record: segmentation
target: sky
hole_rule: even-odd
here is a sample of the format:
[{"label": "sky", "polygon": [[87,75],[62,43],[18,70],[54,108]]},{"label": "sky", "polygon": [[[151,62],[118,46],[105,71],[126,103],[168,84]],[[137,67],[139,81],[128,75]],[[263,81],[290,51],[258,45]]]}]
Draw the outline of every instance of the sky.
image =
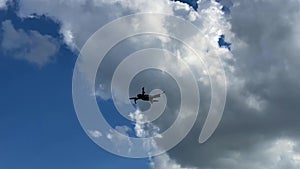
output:
[{"label": "sky", "polygon": [[[271,169],[300,169],[300,133],[299,114],[300,86],[299,73],[300,59],[299,55],[300,43],[300,0],[259,0],[255,1],[231,0],[184,0],[180,1],[158,0],[115,0],[111,1],[99,0],[66,0],[60,1],[28,0],[24,1],[10,0],[0,0],[0,94],[0,169],[70,168],[113,169],[125,168],[154,169]],[[185,37],[184,41],[191,45],[200,53],[204,63],[200,59],[178,40],[167,37],[143,35],[129,37],[115,45],[105,56],[97,71],[94,85],[87,82],[82,84],[95,87],[95,92],[87,94],[92,98],[96,97],[98,106],[104,117],[115,131],[88,130],[87,134],[76,111],[72,86],[73,71],[77,70],[89,73],[96,57],[89,60],[79,59],[79,52],[99,28],[120,17],[140,12],[165,13],[172,16],[176,16],[196,26],[200,32],[191,32],[182,25],[173,26],[167,18],[153,20],[146,18],[136,23],[126,23],[111,31],[124,32],[128,31],[128,26],[143,26],[169,34],[175,32]],[[127,136],[138,138],[158,135],[169,128],[178,116],[181,126],[175,134],[187,136],[168,151],[158,156],[139,158],[127,158],[110,153],[96,144],[94,139],[106,138],[114,145],[116,150],[130,149],[132,144],[131,140],[121,139],[115,132],[119,132]],[[162,71],[152,70],[139,72],[132,80],[128,89],[122,82],[112,86],[114,72],[120,63],[129,55],[146,48],[158,48],[170,51],[173,55],[168,56],[160,66],[167,70],[178,73],[178,78]],[[167,99],[166,108],[160,117],[153,121],[145,123],[140,119],[151,117],[138,111],[128,112],[128,120],[121,116],[117,108],[126,105],[129,101],[122,101],[124,89],[131,95],[138,93],[141,86],[145,86],[147,92],[157,88],[163,90]],[[224,84],[223,71],[226,77],[226,97],[222,119],[212,136],[204,144],[199,144],[198,138],[208,116],[213,97],[221,99],[221,94],[213,95],[213,83],[217,89]],[[198,90],[201,95],[199,113],[190,131],[185,131],[186,120],[191,116],[192,106],[185,107],[184,114],[179,116],[182,92],[199,93],[188,87],[181,90],[179,81],[189,81],[189,73],[179,61],[184,60],[191,68],[191,73],[196,76]],[[167,149],[168,146],[155,141],[141,148]],[[140,102],[135,106],[142,110],[148,109],[150,105]],[[107,37],[95,36],[96,44]],[[132,70],[133,66],[125,68],[124,77]],[[142,63],[138,60],[129,62],[134,66]],[[91,56],[98,56],[100,51],[91,51]],[[194,98],[188,98],[186,103],[194,103]],[[120,76],[119,80],[129,80]],[[111,93],[112,88],[116,93]]]}]

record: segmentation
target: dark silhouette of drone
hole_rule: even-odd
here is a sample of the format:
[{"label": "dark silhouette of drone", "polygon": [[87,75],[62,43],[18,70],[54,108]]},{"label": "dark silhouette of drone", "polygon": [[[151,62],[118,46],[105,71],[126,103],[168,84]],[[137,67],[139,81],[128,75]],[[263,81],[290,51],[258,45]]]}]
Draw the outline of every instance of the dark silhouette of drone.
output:
[{"label": "dark silhouette of drone", "polygon": [[135,105],[136,103],[136,101],[139,100],[148,101],[152,104],[153,102],[157,102],[159,101],[154,99],[157,98],[159,98],[161,94],[164,94],[164,92],[160,94],[152,95],[146,94],[143,86],[142,88],[142,92],[141,94],[137,94],[137,95],[138,96],[129,98],[130,100],[134,100]]}]

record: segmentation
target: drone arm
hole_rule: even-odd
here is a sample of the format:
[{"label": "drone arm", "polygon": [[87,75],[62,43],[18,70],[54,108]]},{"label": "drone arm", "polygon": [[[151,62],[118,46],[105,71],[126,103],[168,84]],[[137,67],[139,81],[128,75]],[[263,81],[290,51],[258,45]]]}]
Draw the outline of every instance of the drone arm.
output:
[{"label": "drone arm", "polygon": [[136,97],[132,97],[128,99],[133,100],[134,100],[135,105],[137,103],[135,102],[139,99]]}]

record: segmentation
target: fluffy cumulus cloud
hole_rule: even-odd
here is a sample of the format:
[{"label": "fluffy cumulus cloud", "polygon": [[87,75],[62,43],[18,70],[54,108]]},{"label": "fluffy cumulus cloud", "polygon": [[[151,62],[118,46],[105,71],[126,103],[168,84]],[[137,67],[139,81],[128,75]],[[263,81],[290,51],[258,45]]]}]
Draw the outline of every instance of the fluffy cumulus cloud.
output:
[{"label": "fluffy cumulus cloud", "polygon": [[[213,73],[218,73],[219,69],[211,58],[217,55],[221,56],[227,77],[227,100],[223,118],[219,127],[211,138],[203,144],[198,144],[198,138],[205,119],[205,113],[210,104],[209,79],[199,79],[202,103],[200,108],[201,112],[194,127],[184,140],[166,154],[152,158],[150,166],[154,168],[163,168],[236,169],[248,169],[252,168],[263,169],[290,169],[299,168],[300,159],[299,136],[300,126],[299,103],[300,92],[299,68],[300,64],[299,55],[300,2],[295,0],[274,0],[238,1],[222,0],[216,1],[200,0],[197,12],[186,4],[165,0],[116,0],[112,1],[96,0],[91,1],[83,0],[44,1],[36,0],[20,1],[19,15],[25,17],[34,13],[50,17],[61,24],[61,32],[64,36],[65,43],[75,50],[79,49],[94,32],[110,21],[121,16],[137,12],[161,12],[179,16],[195,24],[205,37],[203,38],[199,35],[190,35],[190,37],[199,36],[198,41],[193,41],[193,37],[185,39],[196,45],[203,52],[203,56],[208,58],[208,64]],[[137,37],[132,39],[125,45],[121,43],[108,56],[125,55],[144,47],[157,46],[165,48],[176,54],[192,66],[199,62],[195,56],[173,41],[168,39],[158,38],[148,38],[146,42],[144,37]],[[157,131],[164,131],[175,119],[178,108],[178,96],[173,91],[179,87],[171,84],[172,80],[161,78],[160,82],[167,88],[168,104],[164,114],[150,126]],[[109,87],[113,70],[123,58],[108,58],[109,64],[104,68],[108,73],[101,76],[100,88],[99,96],[108,100],[111,96],[104,91],[110,91]],[[142,22],[167,32],[173,28],[164,20]],[[131,93],[139,93],[139,86],[148,78],[161,77],[157,75],[145,74],[141,77],[137,76],[135,85],[136,89],[132,89]],[[218,39],[223,33],[226,41],[230,41],[232,45],[232,51],[218,47]],[[22,31],[13,29],[10,22],[6,21],[1,25],[12,34],[20,34],[26,37],[29,36]],[[137,123],[135,128],[136,132],[143,133],[150,131]],[[7,49],[18,48],[8,42],[2,43]],[[126,134],[129,129],[123,126],[117,130]],[[156,83],[148,79],[149,84],[146,88],[157,85]],[[207,72],[196,72],[205,78]],[[177,29],[185,33],[183,27],[177,25]],[[106,137],[113,138],[112,130]],[[99,136],[98,132],[92,131],[95,136]],[[172,66],[171,63],[164,66]]]},{"label": "fluffy cumulus cloud", "polygon": [[29,62],[37,65],[42,66],[51,61],[52,61],[60,46],[58,41],[50,36],[46,35],[42,35],[36,31],[27,31],[27,32],[22,29],[16,30],[10,20],[2,21],[3,40],[2,38],[1,46],[4,52],[8,55],[21,60],[25,60]]},{"label": "fluffy cumulus cloud", "polygon": [[[76,0],[50,1],[31,0],[27,1],[19,1],[20,8],[19,15],[22,16],[27,16],[33,13],[39,14],[41,15],[45,14],[61,23],[61,33],[64,35],[65,41],[68,44],[75,50],[80,49],[80,48],[92,34],[102,26],[112,20],[124,15],[142,11],[143,12],[161,12],[170,13],[171,9],[168,4],[171,3],[167,0],[142,1],[136,0],[130,1],[116,0],[112,1],[98,0],[89,1],[91,0]],[[154,22],[151,24],[155,24],[155,20]]]}]

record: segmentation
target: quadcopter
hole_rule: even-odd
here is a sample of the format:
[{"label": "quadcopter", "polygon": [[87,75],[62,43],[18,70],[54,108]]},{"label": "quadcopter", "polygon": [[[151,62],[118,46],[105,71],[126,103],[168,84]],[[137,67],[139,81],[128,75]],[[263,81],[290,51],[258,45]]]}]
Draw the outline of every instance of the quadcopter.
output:
[{"label": "quadcopter", "polygon": [[159,98],[162,93],[163,95],[164,93],[163,91],[161,94],[151,95],[145,93],[145,90],[143,86],[142,88],[142,92],[141,94],[137,94],[137,95],[138,96],[129,98],[130,100],[134,100],[135,105],[137,102],[135,101],[139,100],[148,101],[152,104],[153,102],[157,102],[159,101],[154,99],[157,98]]}]

